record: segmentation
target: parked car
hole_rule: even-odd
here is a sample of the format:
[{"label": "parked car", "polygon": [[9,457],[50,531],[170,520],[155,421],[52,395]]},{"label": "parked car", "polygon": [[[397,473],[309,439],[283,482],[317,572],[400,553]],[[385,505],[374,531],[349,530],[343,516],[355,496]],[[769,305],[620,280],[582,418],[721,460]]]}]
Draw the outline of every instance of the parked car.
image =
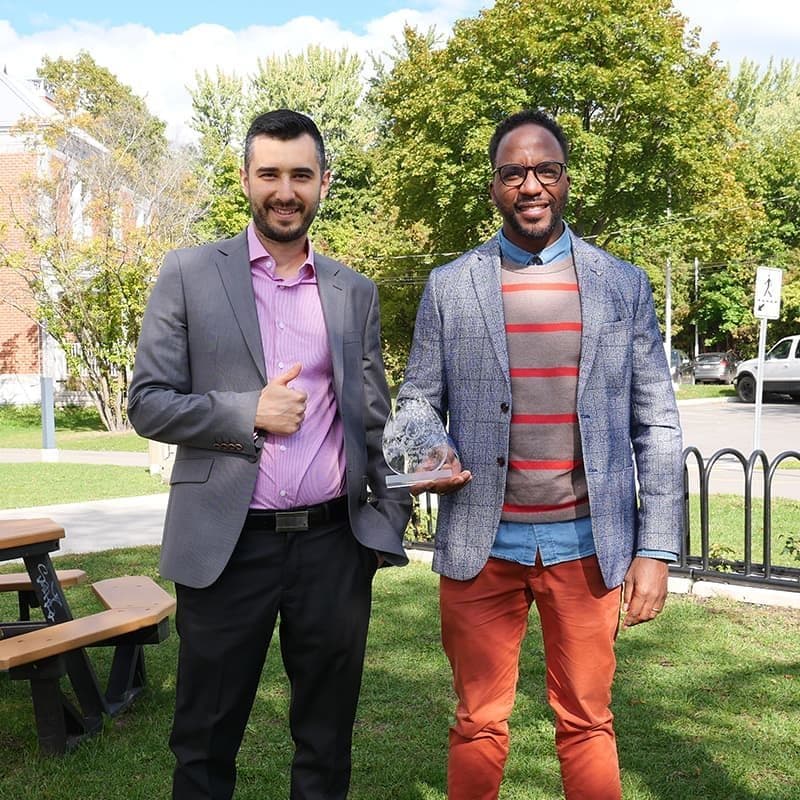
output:
[{"label": "parked car", "polygon": [[709,352],[699,354],[692,364],[692,372],[695,383],[714,383],[731,384],[736,376],[736,362],[734,354],[730,351],[723,352]]},{"label": "parked car", "polygon": [[687,353],[681,350],[672,348],[671,352],[670,367],[674,383],[686,383],[691,381],[692,372],[691,361]]},{"label": "parked car", "polygon": [[[793,335],[779,340],[766,354],[764,360],[763,391],[790,395],[795,401],[800,401],[800,335]],[[741,361],[737,368],[735,381],[738,398],[743,402],[751,403],[755,401],[758,369],[758,358]]]}]

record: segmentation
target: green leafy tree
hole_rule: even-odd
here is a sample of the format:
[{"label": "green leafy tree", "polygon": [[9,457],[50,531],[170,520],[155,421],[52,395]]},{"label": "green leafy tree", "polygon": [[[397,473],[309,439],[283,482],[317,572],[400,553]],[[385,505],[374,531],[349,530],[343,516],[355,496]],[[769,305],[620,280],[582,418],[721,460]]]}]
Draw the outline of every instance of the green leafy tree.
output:
[{"label": "green leafy tree", "polygon": [[126,429],[127,390],[146,299],[166,250],[192,241],[198,194],[186,152],[170,152],[141,101],[128,103],[124,110],[95,98],[137,98],[102,69],[92,71],[85,55],[71,70],[67,62],[59,62],[61,74],[68,76],[62,92],[55,71],[47,73],[57,101],[66,98],[57,117],[47,121],[27,120],[19,127],[45,168],[29,175],[11,199],[14,232],[24,243],[22,250],[0,242],[0,264],[11,267],[25,279],[38,305],[38,317],[64,350],[73,380],[90,395],[108,430]]},{"label": "green leafy tree", "polygon": [[499,0],[475,18],[459,21],[448,44],[441,48],[431,35],[407,29],[391,64],[378,76],[373,94],[387,121],[381,146],[389,174],[387,191],[404,221],[424,221],[438,250],[462,250],[485,238],[500,225],[488,199],[487,185],[491,177],[486,148],[497,122],[521,108],[539,108],[558,118],[570,141],[571,197],[567,215],[574,232],[648,269],[659,307],[663,308],[665,262],[673,262],[673,337],[687,337],[694,312],[692,262],[720,263],[743,257],[763,212],[751,204],[737,173],[742,147],[727,89],[727,71],[716,61],[714,49],[702,51],[698,34],[667,0],[581,0],[534,4],[520,0]]},{"label": "green leafy tree", "polygon": [[213,76],[206,72],[196,74],[196,87],[191,91],[193,106],[192,128],[200,135],[197,169],[199,182],[208,189],[205,211],[197,225],[198,235],[201,240],[210,240],[232,236],[244,228],[250,216],[249,207],[240,186],[239,169],[242,162],[241,149],[247,123],[242,79],[235,75],[227,75],[218,69]]},{"label": "green leafy tree", "polygon": [[[751,61],[743,61],[736,75],[730,82],[729,92],[735,103],[743,148],[739,172],[741,182],[747,187],[749,198],[763,209],[763,221],[750,242],[751,256],[757,263],[782,268],[784,272],[780,320],[770,322],[770,340],[796,332],[800,323],[800,63],[784,59],[777,65],[771,62],[764,70]],[[749,338],[754,344],[758,327],[751,315]],[[751,308],[755,271],[753,265],[748,283]]]},{"label": "green leafy tree", "polygon": [[153,164],[156,168],[166,152],[165,123],[150,113],[144,101],[107,69],[97,64],[87,52],[82,51],[73,59],[44,57],[36,73],[52,94],[55,107],[78,128],[90,134],[105,145],[116,150],[119,166],[140,172],[143,164]]},{"label": "green leafy tree", "polygon": [[459,21],[447,46],[437,50],[429,37],[407,30],[401,52],[376,93],[391,122],[387,132],[386,157],[393,159],[397,201],[404,216],[431,221],[437,239],[447,248],[471,243],[484,234],[491,218],[484,189],[490,177],[485,146],[498,120],[524,107],[541,108],[559,119],[572,143],[572,194],[570,220],[577,234],[611,240],[625,224],[661,221],[669,202],[676,217],[690,212],[700,200],[715,197],[722,185],[734,132],[731,107],[724,93],[726,74],[710,54],[700,50],[696,33],[686,31],[684,18],[674,11],[669,0],[627,0],[613,4],[607,0],[556,1],[543,5],[514,0],[500,0],[476,18]]}]

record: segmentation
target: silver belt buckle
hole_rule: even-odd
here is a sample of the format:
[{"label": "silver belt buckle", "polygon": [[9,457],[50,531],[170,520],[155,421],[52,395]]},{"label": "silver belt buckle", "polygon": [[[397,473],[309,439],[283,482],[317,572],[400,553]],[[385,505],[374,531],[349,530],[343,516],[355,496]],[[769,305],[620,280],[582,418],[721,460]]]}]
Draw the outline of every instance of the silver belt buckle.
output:
[{"label": "silver belt buckle", "polygon": [[308,518],[308,510],[299,511],[276,512],[275,521],[275,528],[276,532],[305,531],[309,529]]}]

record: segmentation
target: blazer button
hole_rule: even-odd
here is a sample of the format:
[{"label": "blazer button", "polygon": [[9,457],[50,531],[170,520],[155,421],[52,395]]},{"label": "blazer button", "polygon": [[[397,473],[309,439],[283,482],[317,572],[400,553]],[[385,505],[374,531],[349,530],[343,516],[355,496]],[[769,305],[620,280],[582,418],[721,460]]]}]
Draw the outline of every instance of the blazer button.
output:
[{"label": "blazer button", "polygon": [[496,459],[496,461],[497,465],[501,467],[505,466],[507,460],[503,457],[501,456]]},{"label": "blazer button", "polygon": [[500,404],[500,408],[501,412],[506,413],[509,411],[509,405],[507,402],[503,402]]}]

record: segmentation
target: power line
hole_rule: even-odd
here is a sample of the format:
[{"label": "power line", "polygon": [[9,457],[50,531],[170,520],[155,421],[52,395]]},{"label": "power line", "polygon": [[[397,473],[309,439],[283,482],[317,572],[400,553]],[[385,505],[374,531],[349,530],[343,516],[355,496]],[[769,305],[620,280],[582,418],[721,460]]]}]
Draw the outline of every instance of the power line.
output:
[{"label": "power line", "polygon": [[[722,210],[713,209],[711,213],[688,215],[678,217],[674,216],[667,220],[638,225],[633,225],[614,231],[582,236],[585,241],[591,241],[603,237],[611,237],[646,230],[660,229],[677,223],[701,221],[710,219],[719,214],[728,215],[732,212],[750,208],[755,204],[774,204],[778,205],[787,200],[800,201],[800,197],[796,195],[783,195],[776,197],[753,201]],[[466,251],[446,252],[410,253],[405,254],[385,255],[381,254],[358,256],[349,259],[349,263],[360,263],[378,260],[386,261],[415,260],[429,259],[434,260],[457,257]],[[738,262],[744,264],[749,262]]]}]

